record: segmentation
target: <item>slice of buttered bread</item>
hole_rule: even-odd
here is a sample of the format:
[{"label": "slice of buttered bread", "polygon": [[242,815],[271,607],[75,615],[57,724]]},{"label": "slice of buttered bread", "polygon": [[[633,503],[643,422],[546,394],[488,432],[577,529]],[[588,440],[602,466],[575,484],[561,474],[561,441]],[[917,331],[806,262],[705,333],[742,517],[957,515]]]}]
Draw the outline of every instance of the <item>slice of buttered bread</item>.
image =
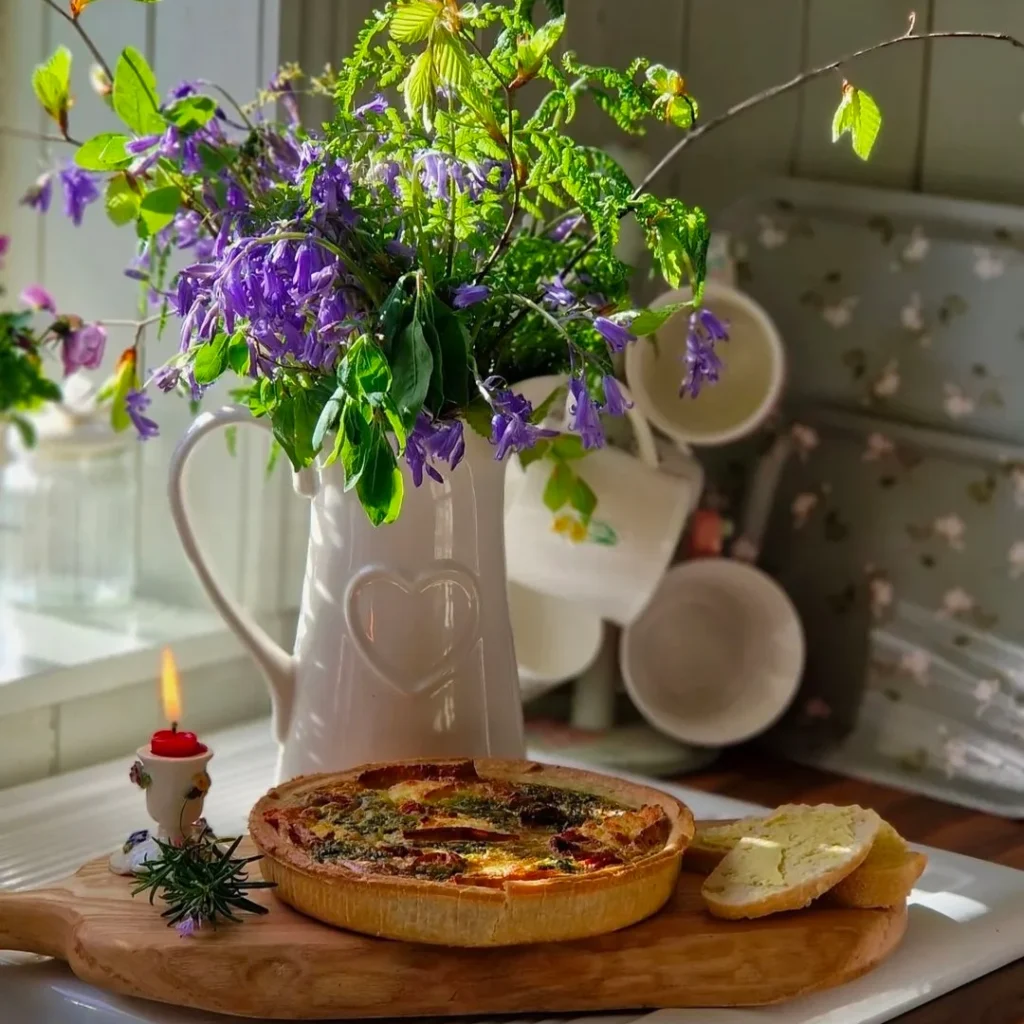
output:
[{"label": "slice of buttered bread", "polygon": [[[905,901],[927,865],[927,856],[910,849],[907,843],[891,825],[883,821],[870,851],[861,865],[823,896],[823,900],[833,905],[864,909],[897,906]],[[712,871],[741,838],[766,819],[753,817],[726,822],[698,822],[694,839],[686,851],[683,862],[683,869],[706,875]],[[778,810],[793,810],[793,804]]]},{"label": "slice of buttered bread", "polygon": [[826,894],[824,900],[834,905],[855,908],[882,908],[903,904],[927,865],[927,858],[924,854],[911,850],[906,842],[892,826],[884,821],[867,857],[861,865]]},{"label": "slice of buttered bread", "polygon": [[854,806],[819,805],[815,806],[785,805],[761,820],[747,823],[748,827],[704,881],[701,892],[709,911],[717,917],[733,919],[759,917],[778,912],[801,909],[848,877],[867,857],[883,822],[875,812]]}]

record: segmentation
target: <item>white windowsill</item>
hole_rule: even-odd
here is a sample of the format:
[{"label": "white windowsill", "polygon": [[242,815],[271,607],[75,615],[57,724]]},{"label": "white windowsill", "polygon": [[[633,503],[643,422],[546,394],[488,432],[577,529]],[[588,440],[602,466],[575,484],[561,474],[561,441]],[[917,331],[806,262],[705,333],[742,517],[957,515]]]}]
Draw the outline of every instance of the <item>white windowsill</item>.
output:
[{"label": "white windowsill", "polygon": [[183,673],[225,661],[242,653],[241,646],[214,612],[166,605],[153,601],[134,601],[129,608],[102,611],[89,609],[49,612],[0,607],[0,716],[32,710],[75,698],[94,695],[157,678],[159,649],[170,645]]}]

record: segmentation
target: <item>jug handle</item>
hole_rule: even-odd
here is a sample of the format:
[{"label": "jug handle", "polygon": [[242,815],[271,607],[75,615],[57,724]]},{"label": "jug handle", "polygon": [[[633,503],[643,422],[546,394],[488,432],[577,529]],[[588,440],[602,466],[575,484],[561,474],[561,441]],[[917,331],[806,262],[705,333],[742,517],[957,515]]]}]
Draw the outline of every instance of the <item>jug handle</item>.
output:
[{"label": "jug handle", "polygon": [[270,430],[269,423],[254,418],[249,410],[238,406],[225,406],[218,410],[200,413],[177,447],[171,459],[168,491],[171,513],[186,556],[214,607],[261,668],[270,688],[273,704],[274,733],[278,743],[283,743],[288,730],[294,691],[294,658],[274,641],[246,610],[226,594],[210,570],[199,546],[189,518],[185,496],[185,470],[190,457],[199,443],[216,430],[239,424],[252,424]]}]

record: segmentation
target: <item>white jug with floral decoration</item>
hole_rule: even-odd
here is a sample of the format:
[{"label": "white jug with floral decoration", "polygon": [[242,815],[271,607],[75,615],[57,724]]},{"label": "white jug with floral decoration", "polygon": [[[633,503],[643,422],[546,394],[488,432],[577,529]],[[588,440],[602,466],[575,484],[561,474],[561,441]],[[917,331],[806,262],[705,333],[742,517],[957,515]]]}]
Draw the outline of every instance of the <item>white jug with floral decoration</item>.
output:
[{"label": "white jug with floral decoration", "polygon": [[306,568],[294,654],[285,651],[218,585],[201,552],[186,511],[185,466],[198,443],[213,431],[233,424],[258,423],[247,409],[229,407],[199,415],[171,460],[170,506],[186,555],[215,607],[262,668],[273,695],[275,737],[282,744],[278,780],[309,773],[340,770],[365,762],[421,756],[522,756],[524,752],[521,700],[507,599],[503,525],[504,464],[494,460],[494,448],[470,430],[465,431],[466,457],[440,484],[428,477],[416,488],[404,463],[405,497],[401,516],[391,525],[372,527],[354,492],[345,493],[342,466],[316,467],[295,474],[296,490],[311,500],[311,524]]}]

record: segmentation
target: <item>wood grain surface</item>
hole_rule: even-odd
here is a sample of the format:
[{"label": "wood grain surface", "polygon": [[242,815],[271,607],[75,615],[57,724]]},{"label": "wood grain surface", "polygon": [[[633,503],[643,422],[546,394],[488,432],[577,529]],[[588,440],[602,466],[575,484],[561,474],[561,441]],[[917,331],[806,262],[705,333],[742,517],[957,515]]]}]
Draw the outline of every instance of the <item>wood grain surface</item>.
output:
[{"label": "wood grain surface", "polygon": [[817,908],[748,922],[719,921],[705,913],[699,895],[700,877],[684,873],[674,897],[660,914],[620,932],[577,942],[480,950],[458,950],[378,940],[330,928],[296,914],[265,891],[257,896],[271,908],[269,915],[182,940],[143,899],[130,897],[131,880],[111,875],[104,860],[91,862],[71,878],[51,889],[0,895],[0,946],[64,958],[81,979],[110,991],[221,1013],[279,1019],[420,1016],[458,1014],[581,1011],[666,1007],[762,1005],[846,982],[868,971],[897,945],[906,927],[906,907],[884,911]]},{"label": "wood grain surface", "polygon": [[[1024,870],[1024,823],[977,812],[890,787],[848,778],[787,762],[751,749],[729,752],[709,769],[677,780],[690,787],[774,807],[786,802],[857,804],[875,809],[910,841]],[[1024,960],[1018,961],[898,1018],[899,1024],[1024,1024]]]}]

